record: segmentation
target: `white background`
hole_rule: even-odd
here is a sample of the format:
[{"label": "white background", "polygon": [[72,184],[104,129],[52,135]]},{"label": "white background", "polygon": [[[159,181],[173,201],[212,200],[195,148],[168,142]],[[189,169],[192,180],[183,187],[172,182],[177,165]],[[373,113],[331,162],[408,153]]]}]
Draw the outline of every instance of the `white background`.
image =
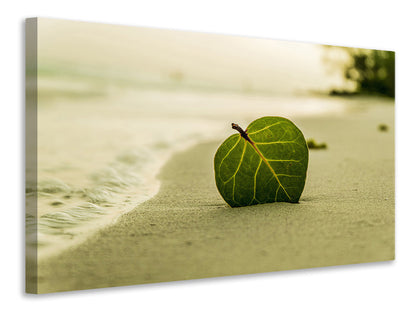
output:
[{"label": "white background", "polygon": [[[1,146],[1,222],[0,306],[3,311],[119,311],[127,310],[160,311],[170,310],[177,311],[263,311],[267,310],[296,311],[415,311],[416,245],[416,207],[414,199],[415,149],[415,80],[416,60],[415,41],[416,22],[412,1],[306,1],[191,1],[103,1],[38,1],[13,1],[2,5],[1,32],[0,106]],[[397,260],[389,263],[366,264],[210,279],[65,293],[37,296],[24,294],[24,263],[23,259],[24,228],[23,198],[24,188],[24,136],[24,73],[23,18],[36,16],[128,25],[167,28],[341,45],[390,50],[396,50],[397,87],[396,106],[396,256]]]}]

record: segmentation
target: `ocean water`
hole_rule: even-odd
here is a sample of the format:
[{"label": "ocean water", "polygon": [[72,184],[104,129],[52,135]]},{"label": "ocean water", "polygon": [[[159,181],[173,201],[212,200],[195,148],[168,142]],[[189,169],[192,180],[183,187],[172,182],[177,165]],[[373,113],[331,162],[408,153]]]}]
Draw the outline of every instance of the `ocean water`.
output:
[{"label": "ocean water", "polygon": [[163,166],[173,154],[205,141],[221,141],[233,133],[231,122],[239,123],[244,129],[254,119],[268,115],[292,118],[296,117],[342,113],[345,108],[345,102],[332,98],[302,95],[296,96],[281,96],[226,92],[136,88],[130,87],[106,88],[104,92],[89,92],[90,88],[86,84],[65,83],[65,93],[60,88],[59,82],[40,78],[38,113],[38,185],[27,189],[28,201],[38,196],[37,215],[27,212],[27,239],[32,241],[31,248],[38,248],[37,257],[41,259],[57,254],[82,242],[99,230],[117,221],[120,216],[157,194],[161,183],[157,176]]}]

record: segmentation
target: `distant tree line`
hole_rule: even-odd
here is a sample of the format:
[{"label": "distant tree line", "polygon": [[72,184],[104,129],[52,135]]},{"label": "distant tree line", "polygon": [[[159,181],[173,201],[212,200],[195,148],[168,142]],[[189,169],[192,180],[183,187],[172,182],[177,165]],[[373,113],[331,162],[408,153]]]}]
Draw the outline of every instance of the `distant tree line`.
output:
[{"label": "distant tree line", "polygon": [[395,97],[395,53],[390,51],[373,50],[350,48],[337,48],[342,49],[349,55],[349,62],[343,66],[343,75],[346,80],[354,82],[356,87],[355,92],[334,89],[329,92],[333,95],[356,94],[380,94],[391,97]]}]

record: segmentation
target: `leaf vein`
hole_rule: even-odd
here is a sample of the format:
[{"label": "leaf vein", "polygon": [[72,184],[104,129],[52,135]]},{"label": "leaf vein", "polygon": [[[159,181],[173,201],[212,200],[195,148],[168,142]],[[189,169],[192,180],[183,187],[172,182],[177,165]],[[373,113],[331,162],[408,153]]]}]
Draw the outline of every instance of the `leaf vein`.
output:
[{"label": "leaf vein", "polygon": [[262,145],[279,144],[295,144],[303,146],[301,143],[295,141],[296,139],[292,140],[294,141],[282,141],[266,142],[259,142],[255,143],[258,145]]},{"label": "leaf vein", "polygon": [[260,161],[255,173],[254,178],[254,188],[253,197],[250,203],[252,203],[256,198],[256,189],[257,175],[261,165],[262,161],[261,157],[260,160]]},{"label": "leaf vein", "polygon": [[275,195],[275,201],[277,201],[277,198],[278,192],[281,187],[281,186],[280,184],[276,190]]},{"label": "leaf vein", "polygon": [[255,144],[253,141],[251,145],[263,160],[265,163],[269,168],[279,185],[279,187],[281,187],[285,193],[289,200],[291,200],[291,198],[289,194],[288,194],[286,190],[281,183],[276,173],[268,161],[264,156],[259,150],[256,146],[256,142]]},{"label": "leaf vein", "polygon": [[234,145],[227,153],[221,161],[221,162],[218,168],[221,168],[222,165],[224,160],[225,160],[236,146],[237,146],[241,139],[241,136],[240,136],[236,143]]},{"label": "leaf vein", "polygon": [[277,174],[277,176],[291,177],[296,178],[300,178],[303,176],[296,175],[282,174]]},{"label": "leaf vein", "polygon": [[[247,141],[244,141],[244,146],[241,158],[240,159],[239,163],[235,172],[229,179],[224,182],[225,183],[226,183],[236,176],[236,175],[238,172],[241,166],[242,162],[243,159],[246,151]],[[234,194],[234,190],[233,188],[233,192]]]},{"label": "leaf vein", "polygon": [[282,123],[286,121],[280,121],[278,122],[277,122],[268,126],[265,127],[261,129],[254,132],[247,132],[247,134],[254,135],[252,134],[256,134],[269,128]]}]

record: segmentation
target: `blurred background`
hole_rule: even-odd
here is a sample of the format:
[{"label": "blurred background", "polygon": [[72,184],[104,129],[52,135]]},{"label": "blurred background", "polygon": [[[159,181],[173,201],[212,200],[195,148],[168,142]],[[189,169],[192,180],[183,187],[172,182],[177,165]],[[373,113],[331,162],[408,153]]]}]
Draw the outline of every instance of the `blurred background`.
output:
[{"label": "blurred background", "polygon": [[[59,95],[76,96],[72,91],[76,90],[78,95],[99,95],[113,87],[130,85],[139,88],[186,89],[195,91],[236,92],[276,95],[296,94],[308,92],[317,92],[325,94],[379,94],[394,97],[394,56],[393,52],[282,41],[169,30],[65,21],[61,20],[42,19],[39,28],[39,77],[50,83],[42,95],[51,97]],[[65,85],[56,83],[57,78],[66,79]],[[80,81],[88,83],[88,89],[79,85]],[[70,81],[71,77],[78,82]]]},{"label": "blurred background", "polygon": [[331,67],[331,72],[343,74],[344,82],[344,87],[333,88],[329,90],[329,95],[382,95],[393,98],[395,97],[395,53],[391,51],[374,50],[344,47],[324,46],[324,62]]}]

